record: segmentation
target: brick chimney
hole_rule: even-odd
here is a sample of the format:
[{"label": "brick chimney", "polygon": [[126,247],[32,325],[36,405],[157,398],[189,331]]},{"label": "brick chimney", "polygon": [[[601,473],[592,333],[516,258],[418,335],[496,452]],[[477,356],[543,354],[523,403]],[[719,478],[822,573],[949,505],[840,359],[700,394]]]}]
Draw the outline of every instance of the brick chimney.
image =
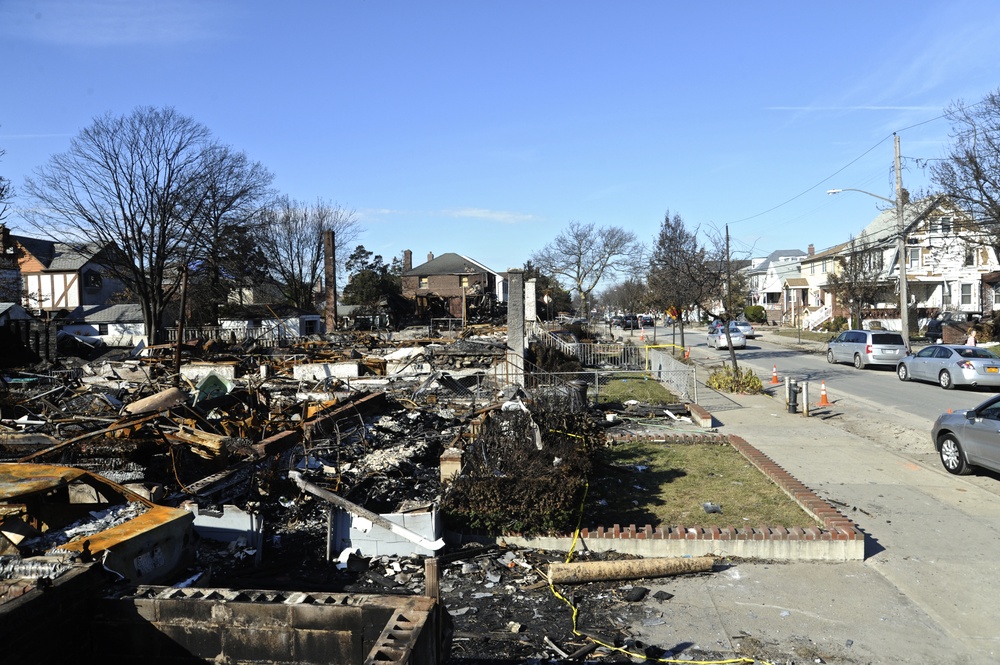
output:
[{"label": "brick chimney", "polygon": [[807,249],[807,253],[809,257],[813,257],[815,253],[815,249],[814,244],[809,244]]},{"label": "brick chimney", "polygon": [[427,259],[428,262],[432,261],[434,259],[434,255],[433,252],[428,252]]},{"label": "brick chimney", "polygon": [[403,251],[403,269],[404,273],[412,270],[412,251],[408,249]]}]

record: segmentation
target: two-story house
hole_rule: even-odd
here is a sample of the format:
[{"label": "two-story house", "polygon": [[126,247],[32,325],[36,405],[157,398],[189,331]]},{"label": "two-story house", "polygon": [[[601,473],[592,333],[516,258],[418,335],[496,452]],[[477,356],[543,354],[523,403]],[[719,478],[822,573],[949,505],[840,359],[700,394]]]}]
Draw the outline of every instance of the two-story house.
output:
[{"label": "two-story house", "polygon": [[465,319],[478,315],[493,302],[506,302],[505,276],[468,257],[454,253],[447,253],[437,257],[429,253],[427,262],[412,268],[412,253],[407,249],[404,253],[404,270],[402,276],[402,296],[415,301],[415,311],[418,316],[444,316]]},{"label": "two-story house", "polygon": [[751,259],[751,265],[745,272],[748,281],[749,293],[749,304],[764,307],[768,320],[782,320],[787,310],[785,295],[786,280],[799,277],[801,260],[807,253],[793,248],[792,250],[777,250],[765,257]]},{"label": "two-story house", "polygon": [[80,306],[105,304],[124,288],[122,283],[110,275],[108,267],[113,260],[116,249],[113,245],[99,246],[94,244],[75,245],[44,239],[8,234],[5,239],[10,246],[1,248],[5,252],[9,250],[16,256],[21,282],[23,304],[29,310],[39,313],[50,313],[62,310],[73,310]]},{"label": "two-story house", "polygon": [[987,235],[981,231],[971,218],[944,196],[931,196],[904,205],[903,228],[904,246],[903,257],[899,256],[899,222],[895,208],[883,211],[851,242],[845,242],[818,253],[811,252],[802,261],[802,275],[808,283],[808,294],[804,306],[803,327],[814,328],[833,315],[848,315],[843,303],[837,302],[830,286],[830,276],[839,270],[839,259],[862,250],[869,255],[868,262],[879,270],[885,285],[881,299],[866,318],[882,320],[884,327],[899,329],[898,289],[900,260],[904,260],[912,321],[943,311],[961,312],[968,315],[977,315],[1000,306],[1000,263]]}]

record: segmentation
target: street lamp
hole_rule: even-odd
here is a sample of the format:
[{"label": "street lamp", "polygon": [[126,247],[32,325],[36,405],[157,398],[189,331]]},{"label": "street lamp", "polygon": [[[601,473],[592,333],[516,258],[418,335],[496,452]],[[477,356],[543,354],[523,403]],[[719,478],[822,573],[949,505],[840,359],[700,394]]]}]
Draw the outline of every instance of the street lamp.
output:
[{"label": "street lamp", "polygon": [[894,135],[895,151],[896,195],[895,200],[860,189],[847,188],[827,190],[827,194],[832,195],[847,191],[859,192],[876,198],[894,205],[896,209],[897,223],[897,250],[899,266],[899,293],[901,324],[904,342],[909,349],[908,288],[906,278],[906,262],[908,258],[905,254],[906,249],[904,231],[904,206],[901,173],[900,156],[900,145],[898,135]]}]

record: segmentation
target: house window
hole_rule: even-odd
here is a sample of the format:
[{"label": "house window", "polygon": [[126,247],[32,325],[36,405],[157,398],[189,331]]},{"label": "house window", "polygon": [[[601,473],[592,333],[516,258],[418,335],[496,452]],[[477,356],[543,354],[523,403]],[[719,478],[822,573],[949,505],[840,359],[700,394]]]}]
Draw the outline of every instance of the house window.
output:
[{"label": "house window", "polygon": [[961,305],[972,305],[972,284],[961,284]]},{"label": "house window", "polygon": [[108,323],[99,323],[98,326],[98,335],[108,335],[109,331]]},{"label": "house window", "polygon": [[466,289],[469,285],[469,276],[463,274],[460,278],[460,286]]},{"label": "house window", "polygon": [[824,259],[822,263],[821,270],[822,274],[826,274],[827,270],[827,261]]},{"label": "house window", "polygon": [[937,233],[946,234],[951,232],[952,228],[952,218],[949,216],[944,216],[930,221],[930,233]]},{"label": "house window", "polygon": [[810,266],[810,274],[815,274],[815,263],[811,263]]},{"label": "house window", "polygon": [[907,269],[915,269],[920,267],[921,261],[921,251],[920,247],[908,247],[906,251],[907,261]]},{"label": "house window", "polygon": [[102,278],[99,272],[92,270],[87,270],[83,275],[83,285],[86,289],[97,290],[102,287]]},{"label": "house window", "polygon": [[942,284],[942,306],[946,306],[951,305],[951,284]]},{"label": "house window", "polygon": [[965,252],[964,267],[974,267],[976,262],[975,257],[975,248],[966,245]]},{"label": "house window", "polygon": [[993,286],[993,296],[994,310],[1000,305],[1000,284]]},{"label": "house window", "polygon": [[419,279],[419,284],[418,288],[423,289],[429,288],[429,278],[425,276],[421,276]]},{"label": "house window", "polygon": [[308,319],[303,322],[303,335],[311,335],[317,333],[317,320]]}]

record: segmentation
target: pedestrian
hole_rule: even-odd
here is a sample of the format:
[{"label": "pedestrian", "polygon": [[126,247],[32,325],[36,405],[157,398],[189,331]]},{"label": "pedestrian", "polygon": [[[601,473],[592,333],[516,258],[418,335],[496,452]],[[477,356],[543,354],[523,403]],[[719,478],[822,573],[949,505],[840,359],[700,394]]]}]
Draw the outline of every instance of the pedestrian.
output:
[{"label": "pedestrian", "polygon": [[977,332],[975,328],[972,328],[966,341],[966,346],[977,346]]},{"label": "pedestrian", "polygon": [[928,321],[927,325],[926,334],[928,339],[931,344],[939,344],[942,340],[942,323],[936,314]]}]

